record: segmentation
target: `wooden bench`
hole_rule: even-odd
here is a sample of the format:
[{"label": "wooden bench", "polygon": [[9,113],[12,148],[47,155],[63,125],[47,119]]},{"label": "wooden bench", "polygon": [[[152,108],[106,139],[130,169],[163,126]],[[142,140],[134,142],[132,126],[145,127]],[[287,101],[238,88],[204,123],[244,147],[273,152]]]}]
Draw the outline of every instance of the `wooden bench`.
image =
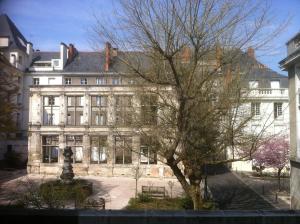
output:
[{"label": "wooden bench", "polygon": [[150,197],[157,198],[164,198],[165,196],[165,187],[151,186],[142,186],[142,194],[146,194],[150,196]]},{"label": "wooden bench", "polygon": [[105,210],[105,199],[100,197],[101,198],[95,199],[88,199],[85,201],[84,208],[89,209]]}]

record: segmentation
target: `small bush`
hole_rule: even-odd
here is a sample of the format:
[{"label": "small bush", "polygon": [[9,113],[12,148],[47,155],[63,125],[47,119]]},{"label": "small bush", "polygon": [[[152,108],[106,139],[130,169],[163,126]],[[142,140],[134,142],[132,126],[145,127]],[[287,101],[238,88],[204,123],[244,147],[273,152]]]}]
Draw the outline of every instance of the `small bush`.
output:
[{"label": "small bush", "polygon": [[139,193],[138,196],[138,201],[141,202],[150,202],[152,198],[147,194],[145,194]]},{"label": "small bush", "polygon": [[186,209],[186,210],[193,209],[193,202],[191,198],[192,197],[182,197],[184,198],[180,198],[179,203],[181,208]]},{"label": "small bush", "polygon": [[17,204],[22,207],[29,208],[35,208],[39,209],[44,208],[64,208],[67,203],[74,201],[76,207],[81,207],[84,201],[88,196],[92,194],[92,184],[85,180],[76,180],[71,184],[64,184],[59,180],[51,181],[44,183],[39,186],[31,182],[27,183],[28,190],[23,194],[20,195]]}]

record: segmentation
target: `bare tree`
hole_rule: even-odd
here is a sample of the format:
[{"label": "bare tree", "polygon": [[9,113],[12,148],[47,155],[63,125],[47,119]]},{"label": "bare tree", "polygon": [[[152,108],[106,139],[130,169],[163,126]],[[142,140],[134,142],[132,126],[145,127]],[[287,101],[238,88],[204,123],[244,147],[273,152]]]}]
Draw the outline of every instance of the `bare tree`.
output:
[{"label": "bare tree", "polygon": [[[93,29],[95,36],[102,41],[109,41],[124,52],[117,59],[125,65],[127,74],[135,75],[140,85],[135,89],[141,100],[141,106],[138,113],[141,119],[133,125],[141,135],[149,137],[155,151],[164,163],[170,167],[185,191],[193,199],[194,209],[201,209],[203,202],[200,191],[200,183],[204,178],[203,166],[211,164],[217,164],[249,159],[258,146],[262,133],[254,134],[247,129],[247,124],[252,118],[247,105],[247,91],[243,89],[243,84],[247,76],[253,67],[263,67],[256,60],[245,55],[243,51],[249,47],[258,48],[264,45],[278,34],[282,27],[272,30],[270,26],[269,5],[264,1],[238,0],[162,0],[158,1],[150,0],[129,0],[119,2],[117,8],[119,13],[111,21],[104,16],[96,18],[96,23]],[[157,118],[151,119],[153,112],[157,112]],[[247,153],[240,154],[239,149],[246,149]],[[147,95],[155,96],[149,100],[147,105]],[[230,157],[226,156],[228,151],[232,152]]]}]

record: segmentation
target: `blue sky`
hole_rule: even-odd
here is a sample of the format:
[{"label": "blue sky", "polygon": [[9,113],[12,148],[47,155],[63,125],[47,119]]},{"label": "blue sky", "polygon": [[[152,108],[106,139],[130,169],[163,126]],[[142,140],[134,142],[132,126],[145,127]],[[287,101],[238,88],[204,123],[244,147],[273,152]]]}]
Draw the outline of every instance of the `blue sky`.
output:
[{"label": "blue sky", "polygon": [[[93,13],[99,14],[102,12],[113,14],[113,6],[110,0],[0,0],[0,13],[6,13],[13,21],[26,38],[34,44],[34,48],[46,51],[59,51],[59,42],[74,43],[77,48],[81,51],[91,51],[92,47],[89,41],[89,34],[88,30],[94,22]],[[278,62],[286,56],[286,50],[285,43],[294,35],[300,31],[300,0],[271,0],[272,4],[272,11],[275,17],[274,22],[274,26],[279,21],[288,17],[292,16],[291,22],[284,32],[272,42],[272,52],[257,52],[258,59],[269,67],[283,74],[278,67]]]}]

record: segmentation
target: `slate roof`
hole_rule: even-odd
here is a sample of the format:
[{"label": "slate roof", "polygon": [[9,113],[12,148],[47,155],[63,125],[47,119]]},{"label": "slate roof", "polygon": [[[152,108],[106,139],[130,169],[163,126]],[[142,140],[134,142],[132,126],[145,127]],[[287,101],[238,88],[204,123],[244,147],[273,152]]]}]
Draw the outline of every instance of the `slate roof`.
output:
[{"label": "slate roof", "polygon": [[288,77],[280,74],[268,68],[253,68],[249,73],[246,79],[248,81],[258,81],[259,85],[258,87],[261,88],[271,88],[271,84],[270,81],[280,81],[280,88],[288,88]]},{"label": "slate roof", "polygon": [[33,62],[38,61],[50,61],[52,59],[59,59],[60,57],[60,53],[58,52],[48,52],[34,51],[33,54],[32,59],[33,57]]},{"label": "slate roof", "polygon": [[[288,77],[280,74],[266,67],[259,62],[255,59],[251,58],[245,53],[241,53],[239,60],[241,68],[246,67],[251,68],[250,72],[247,72],[246,81],[247,82],[253,80],[259,81],[259,88],[270,88],[270,81],[275,80],[279,80],[281,88],[288,88]],[[105,56],[105,51],[99,52],[79,52],[71,62],[66,65],[63,72],[73,73],[71,72],[81,73],[101,73],[105,72],[104,70]],[[118,56],[116,58],[112,59],[110,69],[108,72],[116,72],[120,73],[128,71],[128,68],[121,61],[125,56],[127,60],[133,60],[141,66],[144,67],[148,67],[148,61],[145,55],[141,52],[118,52]],[[48,52],[36,51],[33,55],[33,61],[45,61],[53,59],[60,57],[59,52]],[[55,72],[62,72],[60,71],[52,71]],[[248,86],[248,83],[244,84]]]},{"label": "slate roof", "polygon": [[11,49],[19,49],[25,52],[26,52],[26,47],[27,41],[26,39],[21,33],[15,25],[6,14],[1,14],[0,17],[0,36],[5,37],[9,37],[9,41],[10,40],[8,48]]}]

